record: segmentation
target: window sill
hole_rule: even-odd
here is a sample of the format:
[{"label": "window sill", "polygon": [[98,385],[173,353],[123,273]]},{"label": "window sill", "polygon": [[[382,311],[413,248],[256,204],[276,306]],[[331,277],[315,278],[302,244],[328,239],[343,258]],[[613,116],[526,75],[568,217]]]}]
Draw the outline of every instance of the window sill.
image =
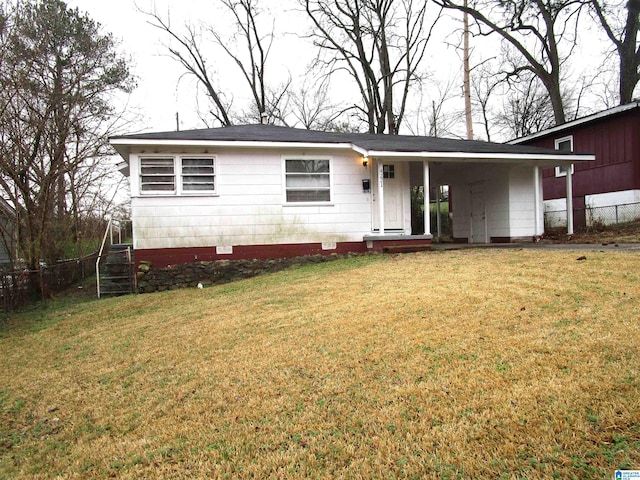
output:
[{"label": "window sill", "polygon": [[180,194],[177,196],[188,197],[218,197],[219,195],[218,193],[214,192],[184,192]]},{"label": "window sill", "polygon": [[217,193],[200,193],[202,192],[194,193],[180,193],[182,194],[174,193],[157,193],[143,193],[133,196],[132,194],[132,198],[152,198],[156,197],[169,198],[175,197],[176,198],[187,197],[191,198],[196,197],[217,197],[221,196]]},{"label": "window sill", "polygon": [[311,207],[324,206],[333,207],[335,203],[331,202],[297,202],[293,203],[283,203],[283,207]]}]

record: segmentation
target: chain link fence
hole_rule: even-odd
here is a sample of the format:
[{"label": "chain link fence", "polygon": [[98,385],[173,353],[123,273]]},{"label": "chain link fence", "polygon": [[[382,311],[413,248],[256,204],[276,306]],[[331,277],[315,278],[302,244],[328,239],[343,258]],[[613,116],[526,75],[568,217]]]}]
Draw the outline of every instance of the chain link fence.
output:
[{"label": "chain link fence", "polygon": [[635,203],[631,204],[627,204],[603,207],[587,208],[586,212],[587,226],[602,225],[613,225],[632,222],[640,219],[640,203]]},{"label": "chain link fence", "polygon": [[[584,209],[574,209],[574,222],[578,219],[583,219],[584,226],[591,228],[603,226],[608,226],[631,222],[640,220],[640,203],[625,204],[599,207],[588,207]],[[553,228],[566,227],[567,223],[567,215],[566,210],[549,210],[545,211],[545,228]]]},{"label": "chain link fence", "polygon": [[52,294],[60,292],[66,289],[82,280],[95,274],[95,264],[97,257],[97,252],[80,258],[58,262],[54,265],[41,265],[39,270],[19,269],[0,269],[0,303],[5,313],[16,310],[34,302],[45,301],[50,298]]}]

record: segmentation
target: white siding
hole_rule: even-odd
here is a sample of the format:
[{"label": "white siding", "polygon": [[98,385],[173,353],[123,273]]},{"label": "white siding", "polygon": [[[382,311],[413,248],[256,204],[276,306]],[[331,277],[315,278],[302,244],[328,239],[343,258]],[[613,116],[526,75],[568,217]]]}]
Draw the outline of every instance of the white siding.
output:
[{"label": "white siding", "polygon": [[471,199],[470,194],[471,184],[482,185],[484,192],[487,237],[508,236],[509,226],[508,167],[484,164],[482,165],[471,165],[460,168],[460,173],[456,177],[455,182],[450,182],[453,199],[453,233],[455,238],[468,238],[471,242]]},{"label": "white siding", "polygon": [[[510,167],[509,178],[509,237],[513,238],[524,237],[534,237],[536,233],[535,228],[536,224],[535,219],[535,200],[534,177],[534,168],[529,166],[517,167]],[[540,212],[542,209],[542,204],[540,204]]]},{"label": "white siding", "polygon": [[[140,194],[138,172],[138,153],[131,154],[132,213],[134,229],[134,249],[276,244],[293,243],[363,241],[363,235],[371,233],[371,219],[370,194],[362,192],[362,179],[369,177],[358,156],[352,152],[336,151],[315,155],[313,151],[292,150],[288,151],[264,150],[222,150],[208,151],[168,152],[178,154],[210,153],[216,157],[216,195],[157,196]],[[332,201],[330,205],[284,205],[283,176],[283,156],[295,155],[304,158],[331,158],[331,173],[333,178]]]},{"label": "white siding", "polygon": [[[533,167],[527,166],[504,166],[492,164],[462,166],[453,182],[449,182],[452,190],[453,222],[453,237],[458,238],[468,238],[471,242],[471,201],[470,194],[471,184],[482,184],[484,189],[486,224],[488,237],[501,237],[506,238],[531,237],[535,236],[535,210],[534,177]],[[540,218],[542,218],[542,203],[540,199]]]},{"label": "white siding", "polygon": [[493,175],[486,181],[487,185],[486,197],[487,201],[488,234],[489,238],[494,237],[510,237],[510,226],[509,222],[510,218],[509,175],[509,167],[499,166],[486,169],[492,171]]}]

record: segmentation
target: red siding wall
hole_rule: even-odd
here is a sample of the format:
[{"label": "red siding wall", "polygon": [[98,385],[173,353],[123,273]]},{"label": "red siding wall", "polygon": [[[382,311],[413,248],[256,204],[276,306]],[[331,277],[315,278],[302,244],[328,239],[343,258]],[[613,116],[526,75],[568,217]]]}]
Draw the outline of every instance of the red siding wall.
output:
[{"label": "red siding wall", "polygon": [[[610,116],[529,141],[523,144],[555,149],[554,140],[573,134],[573,148],[576,153],[593,153],[596,157],[595,161],[576,165],[573,181],[573,196],[582,198],[586,195],[635,189],[640,189],[640,109],[636,108],[614,116]],[[566,194],[566,182],[564,177],[555,178],[555,169],[544,169],[543,174],[544,200],[564,198]]]}]

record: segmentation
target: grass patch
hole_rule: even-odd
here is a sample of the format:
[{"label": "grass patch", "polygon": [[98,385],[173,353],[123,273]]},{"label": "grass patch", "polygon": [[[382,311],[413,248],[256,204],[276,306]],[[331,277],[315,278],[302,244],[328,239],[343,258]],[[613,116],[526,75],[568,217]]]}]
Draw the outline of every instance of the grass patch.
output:
[{"label": "grass patch", "polygon": [[0,338],[0,478],[146,478],[155,477],[178,478],[609,478],[616,469],[640,466],[639,323],[640,285],[619,272],[638,272],[640,257],[630,254],[589,252],[587,261],[577,262],[575,252],[471,251],[361,257],[302,267],[225,285],[120,298],[59,304],[12,318]]}]

